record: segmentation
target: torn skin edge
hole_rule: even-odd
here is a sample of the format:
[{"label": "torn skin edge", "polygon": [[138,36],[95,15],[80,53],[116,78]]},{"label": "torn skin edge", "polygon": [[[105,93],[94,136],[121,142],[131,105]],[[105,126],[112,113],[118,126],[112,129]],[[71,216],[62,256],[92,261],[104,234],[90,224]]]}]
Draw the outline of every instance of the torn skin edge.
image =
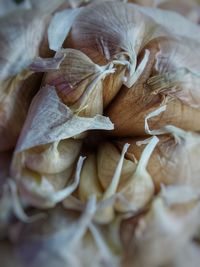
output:
[{"label": "torn skin edge", "polygon": [[65,58],[66,56],[66,54],[64,53],[60,54],[60,52],[57,56],[56,54],[55,57],[49,58],[43,58],[39,57],[35,58],[29,67],[30,70],[36,72],[48,72],[52,71],[57,70],[59,69],[61,64]]},{"label": "torn skin edge", "polygon": [[48,28],[48,40],[50,49],[54,51],[57,51],[62,48],[62,46],[70,31],[73,24],[80,12],[84,8],[75,8],[73,9],[66,9],[59,12],[56,12],[50,23],[49,27]]},{"label": "torn skin edge", "polygon": [[145,132],[150,135],[155,135],[170,134],[168,133],[173,134],[174,138],[179,142],[180,142],[180,138],[186,139],[185,138],[187,132],[175,126],[171,125],[167,125],[159,129],[155,130],[150,130],[148,123],[148,120],[159,115],[163,112],[166,111],[167,106],[165,105],[163,106],[162,106],[150,113],[145,117]]}]

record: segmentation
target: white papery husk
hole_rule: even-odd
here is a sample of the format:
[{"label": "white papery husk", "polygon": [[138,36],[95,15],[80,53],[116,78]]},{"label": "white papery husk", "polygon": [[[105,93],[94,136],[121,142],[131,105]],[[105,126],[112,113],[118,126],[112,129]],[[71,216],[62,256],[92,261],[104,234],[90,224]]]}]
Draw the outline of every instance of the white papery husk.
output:
[{"label": "white papery husk", "polygon": [[[138,75],[133,76],[136,69],[137,62],[136,61],[137,55],[148,42],[157,37],[166,36],[185,36],[194,39],[199,40],[197,35],[200,33],[199,28],[189,22],[180,16],[172,13],[154,9],[141,7],[136,5],[112,2],[102,2],[104,3],[93,4],[81,10],[72,26],[72,28],[67,45],[71,45],[75,48],[79,49],[84,52],[97,63],[102,62],[106,62],[110,60],[114,57],[117,58],[121,53],[129,56],[130,63],[130,77],[128,77],[127,84],[132,85]],[[141,73],[146,63],[146,59],[144,59],[138,70]],[[184,30],[180,32],[179,29],[179,25],[184,25]],[[176,21],[176,23],[172,23],[171,21]]]},{"label": "white papery husk", "polygon": [[[75,179],[73,183],[66,188],[64,188],[72,174],[76,163],[76,159],[78,155],[79,149],[77,151],[77,155],[72,155],[72,159],[67,165],[67,158],[66,161],[66,169],[65,169],[62,151],[60,151],[60,157],[57,153],[60,146],[56,146],[48,152],[48,150],[37,157],[37,152],[34,156],[36,160],[44,160],[43,165],[49,156],[57,158],[61,164],[58,170],[52,171],[45,173],[34,172],[27,168],[26,159],[26,154],[28,150],[43,145],[51,144],[57,142],[59,145],[59,141],[69,139],[88,130],[95,129],[100,129],[109,130],[113,129],[113,125],[108,118],[98,115],[92,118],[83,118],[73,114],[71,110],[59,100],[54,87],[46,86],[39,91],[32,103],[24,126],[19,139],[14,155],[11,170],[11,176],[16,179],[20,186],[22,194],[28,202],[38,206],[51,206],[62,200],[75,190],[79,182],[81,168],[83,161],[83,157],[79,160],[75,174]],[[80,140],[74,140],[74,143],[80,147]],[[71,158],[71,151],[69,151],[67,155]],[[30,164],[33,168],[33,164],[29,161]],[[43,170],[46,166],[42,166]],[[29,154],[29,159],[31,155]]]},{"label": "white papery husk", "polygon": [[[144,67],[144,66],[148,56],[147,54],[136,72],[140,72],[134,75],[137,63],[137,55],[138,53],[145,43],[155,36],[159,35],[159,27],[151,19],[132,7],[132,5],[110,2],[103,2],[105,3],[94,4],[83,9],[77,17],[72,27],[70,36],[69,45],[72,45],[74,48],[79,49],[85,53],[97,63],[104,64],[114,59],[121,61],[121,64],[126,64],[129,70],[128,80],[124,82],[129,85],[133,83]],[[119,58],[124,55],[126,59]]]},{"label": "white papery husk", "polygon": [[[199,179],[199,165],[197,164],[197,160],[200,155],[200,138],[199,134],[190,132],[186,132],[175,127],[172,129],[166,129],[166,134],[161,135],[157,138],[159,138],[159,142],[152,155],[148,163],[147,168],[148,171],[152,177],[156,190],[159,191],[162,184],[169,185],[191,185],[197,188],[200,186]],[[127,138],[117,141],[121,150],[125,142],[130,143],[130,147],[126,156],[128,159],[132,160],[132,154],[134,154],[136,159],[140,159],[144,146],[143,142],[145,139],[143,138]],[[156,134],[156,130],[155,132],[152,134]]]},{"label": "white papery husk", "polygon": [[162,127],[168,124],[172,124],[183,129],[197,132],[200,128],[198,117],[200,112],[199,105],[199,88],[200,84],[199,67],[198,61],[200,55],[198,51],[199,42],[190,39],[176,36],[176,38],[159,38],[155,39],[144,48],[150,50],[150,56],[144,71],[135,84],[129,89],[124,86],[118,95],[105,112],[111,119],[115,125],[114,134],[120,136],[140,136],[145,135],[144,124],[145,117],[150,113],[162,106],[166,105],[166,110],[161,114],[150,120],[150,124],[152,128],[157,127]]},{"label": "white papery husk", "polygon": [[150,130],[148,124],[148,120],[158,115],[164,111],[166,107],[162,107],[148,115],[145,120],[145,130],[148,134],[155,135],[171,134],[173,136],[166,141],[166,145],[164,141],[162,146],[160,146],[161,152],[164,155],[160,157],[161,167],[163,174],[163,178],[165,182],[171,184],[190,185],[194,187],[199,188],[199,167],[196,161],[199,156],[200,151],[199,147],[200,137],[198,133],[188,132],[174,126],[168,125],[160,129]]},{"label": "white papery husk", "polygon": [[[177,198],[170,204],[168,204],[162,194],[155,199],[149,212],[140,220],[135,232],[130,250],[131,254],[129,256],[132,258],[127,266],[132,266],[131,263],[135,266],[159,266],[163,265],[164,266],[170,263],[174,263],[180,259],[181,252],[191,245],[193,237],[199,226],[199,219],[200,208],[198,199],[188,199],[187,203],[184,200],[181,204],[181,189],[177,186],[175,189]],[[175,203],[177,199],[179,203]]]},{"label": "white papery husk", "polygon": [[20,11],[9,14],[5,17],[0,18],[0,50],[1,48],[0,65],[1,70],[0,79],[1,81],[11,77],[15,75],[25,69],[30,64],[34,57],[38,55],[39,51],[39,47],[41,43],[45,29],[47,16],[41,15],[38,11],[32,10],[20,10]]},{"label": "white papery husk", "polygon": [[27,114],[29,106],[33,97],[37,91],[40,85],[41,79],[41,74],[34,74],[29,71],[22,71],[22,72],[13,77],[6,80],[0,84],[0,119],[0,151],[3,151],[11,149],[15,146]]},{"label": "white papery husk", "polygon": [[181,38],[173,39],[158,39],[155,43],[158,48],[158,52],[156,55],[156,59],[153,67],[151,77],[147,81],[147,86],[152,92],[152,94],[160,94],[170,99],[177,98],[184,104],[190,106],[191,108],[195,108],[199,109],[200,95],[199,97],[200,77],[200,69],[199,65],[200,55],[198,48],[199,47],[199,43],[187,38]]}]

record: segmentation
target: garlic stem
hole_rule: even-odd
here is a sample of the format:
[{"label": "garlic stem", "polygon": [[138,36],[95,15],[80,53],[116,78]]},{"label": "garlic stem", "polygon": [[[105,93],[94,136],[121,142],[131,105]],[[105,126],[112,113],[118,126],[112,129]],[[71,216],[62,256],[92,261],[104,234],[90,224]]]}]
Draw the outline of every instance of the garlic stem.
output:
[{"label": "garlic stem", "polygon": [[148,120],[158,115],[166,110],[166,105],[164,105],[150,113],[146,116],[145,121],[145,132],[148,134],[152,135],[156,135],[169,134],[169,133],[173,134],[175,138],[179,139],[180,137],[184,139],[187,133],[183,130],[175,126],[171,125],[167,125],[159,129],[155,130],[151,130],[149,129]]}]

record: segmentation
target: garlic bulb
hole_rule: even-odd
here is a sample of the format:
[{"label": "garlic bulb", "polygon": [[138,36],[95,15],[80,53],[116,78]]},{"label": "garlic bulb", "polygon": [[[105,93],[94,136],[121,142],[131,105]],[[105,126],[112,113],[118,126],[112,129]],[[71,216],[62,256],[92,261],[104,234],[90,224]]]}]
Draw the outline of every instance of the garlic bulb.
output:
[{"label": "garlic bulb", "polygon": [[88,156],[85,161],[81,172],[81,175],[79,187],[79,196],[80,200],[85,202],[86,201],[93,195],[95,196],[98,201],[101,197],[102,197],[103,191],[100,184],[98,180],[97,169],[97,165],[96,156],[93,154],[92,154]]},{"label": "garlic bulb", "polygon": [[[199,54],[197,48],[198,44],[193,41],[186,39],[167,39],[159,38],[155,41],[153,41],[146,47],[150,52],[149,60],[143,73],[140,78],[131,89],[122,88],[120,93],[107,110],[106,113],[115,124],[114,134],[121,136],[140,135],[145,135],[144,124],[144,120],[147,115],[160,106],[166,104],[166,111],[154,118],[149,123],[151,128],[160,128],[165,125],[172,124],[183,129],[196,131],[200,129],[198,118],[199,110],[199,92],[198,88],[200,83],[199,69],[198,62]],[[197,52],[191,54],[191,51]],[[187,60],[190,56],[190,61]]]}]

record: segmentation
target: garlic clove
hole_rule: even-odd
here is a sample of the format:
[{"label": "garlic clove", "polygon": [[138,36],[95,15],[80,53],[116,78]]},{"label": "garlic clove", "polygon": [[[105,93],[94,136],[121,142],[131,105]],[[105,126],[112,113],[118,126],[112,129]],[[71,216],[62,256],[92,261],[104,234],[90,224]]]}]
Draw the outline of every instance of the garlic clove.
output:
[{"label": "garlic clove", "polygon": [[[90,5],[84,8],[77,17],[72,27],[70,35],[64,44],[64,46],[72,47],[80,50],[87,54],[94,62],[101,65],[110,62],[115,59],[121,61],[121,54],[126,57],[129,64],[128,77],[129,78],[134,74],[137,63],[137,55],[146,42],[159,34],[155,22],[147,16],[143,14],[132,5],[117,2],[116,3],[112,2],[103,2]],[[149,35],[148,32],[152,32]],[[85,38],[86,34],[88,38]]]},{"label": "garlic clove", "polygon": [[[175,179],[173,175],[169,174],[168,176],[167,171],[165,168],[165,164],[167,160],[172,161],[170,160],[171,156],[171,153],[173,153],[173,150],[176,145],[173,138],[172,138],[168,135],[164,136],[159,136],[159,142],[155,148],[150,158],[147,166],[147,170],[148,172],[151,176],[154,183],[155,188],[156,192],[160,190],[161,183],[162,184],[168,184],[173,183]],[[118,145],[121,150],[124,144],[124,143],[129,142],[130,146],[126,155],[127,159],[132,160],[133,160],[132,154],[138,161],[141,157],[144,147],[142,143],[142,141],[146,139],[138,138],[125,138],[125,140],[121,141],[118,142]]]},{"label": "garlic clove", "polygon": [[129,145],[125,144],[122,150],[122,152],[118,160],[117,164],[114,170],[113,169],[112,179],[109,184],[104,193],[102,199],[97,208],[97,211],[95,215],[95,219],[98,223],[105,224],[110,223],[113,219],[114,221],[115,214],[114,207],[114,203],[116,199],[116,195],[117,189],[118,188],[121,177],[124,159],[125,154],[127,151]]},{"label": "garlic clove", "polygon": [[[107,87],[107,83],[103,81],[108,75],[110,80],[114,78],[111,75],[115,70],[112,63],[105,66],[99,66],[93,62],[83,53],[77,50],[71,49],[63,49],[57,53],[55,57],[49,60],[45,59],[40,63],[35,62],[35,64],[31,67],[37,67],[39,71],[43,66],[47,68],[46,69],[47,73],[44,80],[44,84],[55,86],[57,92],[59,96],[65,104],[69,106],[73,111],[81,116],[91,117],[97,114],[103,114],[103,101],[108,102],[107,97],[105,100],[105,93],[102,97],[103,92],[105,92],[104,87],[108,88],[110,93],[111,89]],[[119,90],[122,84],[117,79],[116,83],[117,89],[114,88],[115,91]],[[53,67],[55,66],[55,70],[50,70],[49,67]],[[57,62],[59,65],[53,64]],[[110,94],[117,94],[115,92]],[[58,60],[61,58],[61,61]]]},{"label": "garlic clove", "polygon": [[[165,265],[179,257],[180,253],[191,241],[193,237],[199,226],[198,218],[199,216],[199,205],[197,205],[192,208],[181,214],[165,203],[164,199],[162,197],[158,196],[153,202],[152,206],[149,212],[140,220],[135,232],[134,241],[130,247],[130,255],[132,264],[138,264],[138,266],[158,266]],[[179,207],[180,209],[184,208],[185,204],[183,204]],[[135,252],[134,255],[132,250],[134,245]]]},{"label": "garlic clove", "polygon": [[53,174],[61,172],[70,167],[74,162],[78,156],[79,153],[81,148],[81,141],[77,140],[70,139],[66,139],[66,140],[59,141],[54,143],[40,146],[31,148],[31,149],[25,151],[24,158],[25,156],[24,162],[25,166],[34,171],[45,174]]},{"label": "garlic clove", "polygon": [[72,111],[73,111],[77,114],[82,117],[92,117],[98,114],[103,114],[103,97],[102,93],[103,87],[102,89],[102,84],[101,82],[96,85],[90,87],[90,85],[83,94],[74,105],[71,106]]},{"label": "garlic clove", "polygon": [[[159,142],[154,151],[148,163],[147,170],[151,176],[155,186],[157,192],[159,191],[162,184],[167,185],[186,185],[191,186],[197,188],[200,186],[198,176],[199,171],[199,167],[195,159],[199,157],[200,152],[199,148],[200,136],[197,134],[189,132],[180,132],[178,128],[173,128],[168,130],[168,134],[163,135],[159,136]],[[143,150],[142,139],[140,138],[131,139],[131,138],[126,139],[122,142],[121,140],[118,144],[121,149],[126,142],[130,142],[130,146],[126,157],[131,160],[132,160],[131,156],[133,152],[136,159],[140,158]],[[188,161],[190,163],[188,166]]]},{"label": "garlic clove", "polygon": [[[106,142],[100,145],[98,149],[97,156],[98,175],[100,183],[104,189],[108,188],[113,178],[114,173],[119,161],[121,154],[120,156],[120,151],[111,143]],[[132,174],[135,170],[136,166],[135,162],[129,161],[131,160],[124,159],[123,164],[121,176],[119,184],[120,185],[124,184],[131,176]]]},{"label": "garlic clove", "polygon": [[117,199],[115,205],[115,209],[120,212],[131,212],[136,213],[144,208],[149,202],[153,196],[154,192],[154,185],[152,179],[150,175],[147,171],[146,168],[152,153],[158,142],[159,141],[157,137],[153,137],[149,142],[149,143],[145,148],[139,160],[137,167],[135,171],[126,183],[118,187],[118,191],[121,197]]},{"label": "garlic clove", "polygon": [[99,224],[101,225],[105,225],[110,223],[114,220],[115,216],[115,213],[113,205],[109,203],[108,204],[103,202],[102,204],[101,201],[97,208],[97,210],[94,217],[94,221]]},{"label": "garlic clove", "polygon": [[[26,204],[39,208],[50,208],[54,207],[57,203],[61,202],[66,198],[72,194],[78,187],[80,179],[80,175],[84,158],[80,157],[77,163],[75,162],[65,170],[59,173],[49,174],[38,173],[27,168],[23,168],[20,172],[21,174],[20,179],[17,180],[18,184],[18,189],[20,193],[20,196]],[[19,157],[14,161],[18,160],[19,162]]]},{"label": "garlic clove", "polygon": [[110,74],[107,76],[105,78],[103,82],[103,107],[106,108],[111,102],[113,100],[120,90],[124,82],[125,77],[126,73],[126,66],[121,66],[116,64],[115,67],[115,73]]},{"label": "garlic clove", "polygon": [[177,98],[183,103],[193,108],[199,108],[200,102],[199,96],[200,76],[199,74],[200,70],[199,64],[200,54],[198,51],[199,44],[192,40],[183,38],[181,39],[166,39],[158,40],[156,45],[159,47],[159,51],[156,55],[156,60],[152,70],[152,75],[147,81],[147,85],[153,94],[161,94],[166,97],[170,97],[170,99]]},{"label": "garlic clove", "polygon": [[[200,127],[198,120],[197,120],[199,112],[198,105],[198,84],[200,80],[197,75],[191,73],[198,73],[198,66],[195,59],[188,65],[189,71],[184,74],[185,71],[179,70],[180,66],[187,66],[187,63],[184,57],[185,53],[175,52],[179,46],[183,48],[179,41],[163,39],[160,38],[156,41],[152,41],[147,47],[150,52],[150,57],[144,71],[138,81],[130,89],[123,87],[118,95],[105,112],[111,119],[115,125],[115,129],[112,134],[119,136],[141,136],[145,134],[144,127],[144,121],[146,116],[154,110],[165,104],[167,108],[163,113],[148,121],[151,128],[160,128],[168,124],[172,124],[185,130],[191,130],[198,131]],[[172,87],[175,80],[179,87],[173,93],[173,90],[166,79],[170,75],[160,76],[159,75],[156,81],[156,68],[165,73],[165,68],[171,69]],[[160,90],[160,93],[154,93],[158,87],[166,89],[164,91]],[[163,57],[160,55],[163,43]],[[174,59],[177,54],[178,59],[173,61],[172,56]],[[169,60],[165,61],[164,57],[169,57]],[[177,83],[177,74],[180,81]],[[187,48],[188,54],[191,48]],[[182,73],[187,76],[181,77]],[[198,59],[198,51],[196,56]],[[187,84],[183,82],[187,80]],[[178,72],[175,72],[176,68]]]},{"label": "garlic clove", "polygon": [[103,192],[100,184],[98,178],[97,171],[97,167],[96,156],[93,154],[92,154],[88,156],[85,161],[82,169],[81,174],[80,182],[78,192],[79,190],[79,197],[81,201],[87,201],[90,196],[95,195],[95,196],[98,201],[102,196]]}]

